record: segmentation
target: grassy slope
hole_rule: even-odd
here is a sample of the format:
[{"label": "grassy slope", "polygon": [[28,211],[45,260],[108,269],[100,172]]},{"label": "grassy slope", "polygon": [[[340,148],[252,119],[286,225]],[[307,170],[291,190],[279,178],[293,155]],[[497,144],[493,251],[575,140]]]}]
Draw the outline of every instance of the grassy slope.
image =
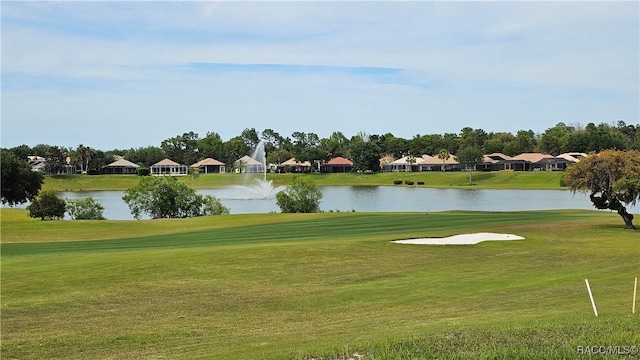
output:
[{"label": "grassy slope", "polygon": [[[638,314],[630,315],[633,277],[638,275],[640,254],[638,232],[624,231],[616,214],[588,211],[511,212],[507,213],[453,212],[426,215],[414,213],[350,213],[274,215],[252,216],[248,215],[169,221],[172,226],[151,230],[162,222],[107,221],[96,231],[78,222],[67,222],[69,227],[51,228],[47,243],[27,242],[5,243],[5,238],[17,239],[23,225],[32,235],[45,233],[15,210],[2,210],[2,352],[4,358],[39,359],[44,358],[310,358],[360,352],[370,359],[454,357],[467,358],[575,358],[577,345],[640,345]],[[474,246],[416,246],[391,244],[387,240],[421,236],[441,236],[474,231],[510,232],[527,237],[526,241],[485,243]],[[593,317],[584,286],[584,278],[590,278],[601,316]],[[146,225],[109,240],[82,241],[117,232],[126,223]],[[4,221],[12,220],[15,226],[7,228]]]},{"label": "grassy slope", "polygon": [[[381,185],[392,186],[395,180],[423,181],[427,187],[453,187],[468,186],[468,172],[421,172],[418,173],[340,174],[324,174],[302,175],[303,176],[311,176],[319,186],[347,185]],[[474,172],[472,177],[475,188],[516,188],[539,189],[561,189],[560,182],[563,172],[503,172]],[[104,190],[124,190],[136,184],[138,180],[138,176],[101,175],[97,176],[79,175],[63,175],[46,178],[43,189],[52,189],[61,191]],[[243,174],[211,174],[209,175],[201,175],[194,179],[190,177],[179,177],[189,185],[198,189],[212,189],[241,183],[246,180]],[[275,185],[287,185],[292,176],[302,176],[293,174],[268,174],[268,179],[273,181]]]}]

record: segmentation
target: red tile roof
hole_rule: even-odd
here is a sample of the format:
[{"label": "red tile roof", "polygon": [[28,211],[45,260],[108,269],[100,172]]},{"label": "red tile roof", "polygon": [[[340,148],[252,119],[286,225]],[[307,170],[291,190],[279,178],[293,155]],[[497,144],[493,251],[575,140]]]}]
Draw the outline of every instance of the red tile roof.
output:
[{"label": "red tile roof", "polygon": [[351,166],[353,165],[352,161],[342,157],[337,157],[328,161],[327,165],[347,165]]}]

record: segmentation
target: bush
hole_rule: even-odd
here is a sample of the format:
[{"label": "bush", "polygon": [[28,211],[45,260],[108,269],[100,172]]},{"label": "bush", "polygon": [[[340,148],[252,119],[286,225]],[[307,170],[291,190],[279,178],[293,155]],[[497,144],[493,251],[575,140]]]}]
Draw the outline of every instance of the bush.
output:
[{"label": "bush", "polygon": [[105,217],[103,215],[104,208],[101,204],[97,202],[91,197],[87,197],[87,198],[75,200],[67,200],[66,202],[67,210],[72,220],[105,220]]},{"label": "bush", "polygon": [[401,180],[396,180],[392,183],[394,183],[394,185],[399,185],[403,183],[403,181]]},{"label": "bush", "polygon": [[305,177],[306,178],[294,177],[285,190],[276,194],[276,202],[283,213],[308,213],[319,212],[319,204],[322,197],[322,192],[316,188],[315,183],[312,179]]},{"label": "bush", "polygon": [[87,170],[87,175],[100,175],[100,172],[96,169],[89,169],[91,170]]},{"label": "bush", "polygon": [[188,187],[184,182],[178,181],[175,177],[167,176],[162,176],[158,177],[144,177],[140,178],[138,185],[126,190],[122,198],[128,205],[134,218],[139,219],[144,212],[153,218],[184,218],[202,216],[229,214],[229,209],[222,204],[218,199],[210,195],[205,196],[197,194],[194,189]]},{"label": "bush", "polygon": [[414,185],[414,182],[412,181],[407,180],[406,182],[405,180],[405,184],[408,185]]},{"label": "bush", "polygon": [[421,181],[417,182],[417,185],[423,185],[426,183],[424,181]]},{"label": "bush", "polygon": [[150,174],[150,169],[145,167],[141,167],[136,169],[136,172],[138,176],[149,176]]},{"label": "bush", "polygon": [[41,192],[31,203],[27,208],[30,217],[35,218],[41,218],[41,220],[51,220],[63,218],[66,211],[66,203],[63,199],[59,198],[55,190],[46,190]]},{"label": "bush", "polygon": [[564,175],[560,180],[559,182],[559,186],[563,187],[567,187],[567,184],[565,180],[565,179]]}]

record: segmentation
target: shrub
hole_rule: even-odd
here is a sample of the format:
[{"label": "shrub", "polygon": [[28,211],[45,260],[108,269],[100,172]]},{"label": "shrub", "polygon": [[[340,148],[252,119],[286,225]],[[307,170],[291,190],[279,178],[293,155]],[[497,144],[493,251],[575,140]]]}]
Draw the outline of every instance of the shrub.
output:
[{"label": "shrub", "polygon": [[136,169],[136,172],[138,176],[149,176],[150,174],[150,169],[145,167],[141,167]]},{"label": "shrub", "polygon": [[414,185],[414,182],[412,181],[407,180],[406,182],[405,180],[405,184],[408,185]]},{"label": "shrub", "polygon": [[129,207],[134,218],[139,219],[144,212],[153,218],[183,218],[203,216],[229,214],[229,209],[222,204],[220,200],[210,195],[200,195],[190,188],[184,182],[178,181],[175,177],[167,176],[159,177],[142,177],[137,185],[126,190],[122,198]]},{"label": "shrub", "polygon": [[87,197],[87,198],[75,200],[67,200],[66,202],[67,210],[72,220],[105,220],[105,217],[103,215],[104,208],[101,204],[97,202],[91,197]]},{"label": "shrub", "polygon": [[403,183],[403,181],[401,180],[396,180],[392,183],[394,183],[394,185],[399,185]]},{"label": "shrub", "polygon": [[66,211],[66,203],[63,199],[59,198],[55,190],[46,190],[41,192],[26,209],[29,210],[29,216],[33,218],[41,218],[41,220],[50,220],[63,218]]},{"label": "shrub", "polygon": [[322,192],[316,188],[315,183],[312,179],[305,177],[294,177],[285,190],[276,194],[276,202],[283,213],[308,213],[319,212],[319,204],[322,197]]},{"label": "shrub", "polygon": [[417,185],[424,185],[425,184],[424,181],[421,181],[417,182]]},{"label": "shrub", "polygon": [[565,180],[564,176],[560,179],[559,184],[562,187],[567,187],[567,184]]}]

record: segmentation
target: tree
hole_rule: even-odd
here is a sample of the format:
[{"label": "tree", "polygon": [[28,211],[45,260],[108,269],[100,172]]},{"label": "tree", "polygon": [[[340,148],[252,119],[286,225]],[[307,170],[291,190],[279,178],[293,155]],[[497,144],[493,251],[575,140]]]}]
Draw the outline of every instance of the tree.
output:
[{"label": "tree", "polygon": [[474,148],[483,149],[488,138],[488,134],[482,129],[474,129],[470,127],[464,127],[461,131],[459,141],[461,148]]},{"label": "tree", "polygon": [[276,194],[276,202],[283,213],[313,213],[319,211],[319,204],[322,198],[322,194],[320,190],[317,189],[313,180],[307,177],[294,177],[286,188],[286,189]]},{"label": "tree", "polygon": [[445,163],[448,158],[449,160],[450,155],[449,151],[446,149],[441,149],[438,154],[438,158],[441,160],[442,160],[443,165],[442,166],[442,170],[444,173],[445,169]]},{"label": "tree", "polygon": [[198,145],[199,137],[197,133],[191,131],[180,136],[176,136],[162,141],[161,146],[162,150],[166,153],[167,157],[181,164],[190,165],[198,161],[199,156]]},{"label": "tree", "polygon": [[178,181],[175,177],[167,176],[159,177],[142,177],[137,185],[126,190],[122,198],[129,207],[134,218],[140,219],[141,215],[146,213],[153,218],[182,218],[202,216],[228,214],[229,210],[216,198],[210,195],[198,195],[193,189],[188,187],[184,182]]},{"label": "tree", "polygon": [[62,149],[57,146],[49,146],[46,152],[45,158],[46,160],[45,171],[49,174],[55,175],[61,173],[66,162],[66,157]]},{"label": "tree", "polygon": [[104,166],[105,166],[115,161],[115,157],[104,152],[100,150],[96,150],[93,155],[89,162],[87,170],[87,174],[100,174]]},{"label": "tree", "polygon": [[234,168],[240,158],[248,153],[249,150],[246,146],[242,139],[238,137],[234,137],[228,141],[223,144],[225,155],[221,161],[225,163],[228,170]]},{"label": "tree", "polygon": [[284,138],[277,132],[272,129],[265,129],[262,133],[261,138],[265,143],[265,151],[268,153],[283,147],[284,142]]},{"label": "tree", "polygon": [[351,149],[351,159],[353,162],[353,170],[359,172],[378,172],[380,169],[380,156],[378,147],[374,142],[358,140],[352,142]]},{"label": "tree", "polygon": [[522,153],[533,152],[536,146],[536,142],[535,133],[531,130],[519,130],[515,137],[515,150],[514,155]]},{"label": "tree", "polygon": [[41,218],[41,220],[51,220],[63,218],[66,211],[66,203],[63,199],[59,198],[55,190],[44,190],[35,198],[27,208],[30,217],[35,218]]},{"label": "tree", "polygon": [[240,136],[240,137],[243,141],[248,149],[255,149],[260,141],[260,139],[258,133],[255,128],[245,128],[242,132]]},{"label": "tree", "polygon": [[103,215],[104,208],[101,204],[97,202],[91,197],[86,197],[88,198],[73,200],[67,200],[66,202],[67,210],[72,220],[105,220],[105,217]]},{"label": "tree", "polygon": [[201,159],[208,158],[223,159],[224,153],[224,143],[221,137],[218,133],[212,132],[208,132],[205,138],[198,140],[198,151]]},{"label": "tree", "polygon": [[627,212],[625,205],[635,205],[640,198],[640,151],[625,151],[607,150],[597,154],[592,154],[577,163],[570,166],[563,178],[564,184],[570,188],[574,193],[578,191],[590,194],[590,200],[597,209],[606,209],[615,210],[622,218],[627,229],[635,229],[633,222],[633,215]]},{"label": "tree", "polygon": [[27,162],[16,158],[11,152],[5,149],[0,149],[1,175],[1,200],[2,204],[7,204],[11,206],[27,202],[33,200],[38,194],[44,181],[44,175],[37,171],[33,171]]},{"label": "tree", "polygon": [[409,151],[407,156],[406,157],[407,162],[409,165],[406,169],[407,172],[412,172],[413,170],[413,166],[416,162],[417,161],[415,155],[411,154],[411,152]]},{"label": "tree", "polygon": [[16,158],[20,160],[26,161],[28,160],[28,156],[34,155],[34,154],[31,148],[27,145],[23,144],[9,149],[10,152],[14,154]]},{"label": "tree", "polygon": [[320,147],[331,157],[335,157],[339,156],[346,157],[349,144],[349,140],[340,132],[333,132],[328,139],[321,139],[320,143]]},{"label": "tree", "polygon": [[477,148],[470,147],[462,149],[456,154],[455,158],[459,163],[464,164],[469,172],[469,184],[472,185],[472,172],[477,164],[481,163],[483,158],[483,154],[481,150]]},{"label": "tree", "polygon": [[161,148],[152,146],[146,147],[132,148],[124,152],[124,158],[129,161],[138,164],[148,167],[168,157],[165,153]]},{"label": "tree", "polygon": [[568,149],[567,146],[570,135],[575,129],[569,127],[560,121],[555,127],[547,129],[540,137],[538,141],[538,147],[541,152],[550,154],[555,156],[565,152],[568,150],[575,151],[572,149]]},{"label": "tree", "polygon": [[95,154],[95,150],[89,147],[85,147],[82,143],[77,147],[76,152],[76,161],[80,168],[80,172],[84,175],[87,171],[92,158]]}]

